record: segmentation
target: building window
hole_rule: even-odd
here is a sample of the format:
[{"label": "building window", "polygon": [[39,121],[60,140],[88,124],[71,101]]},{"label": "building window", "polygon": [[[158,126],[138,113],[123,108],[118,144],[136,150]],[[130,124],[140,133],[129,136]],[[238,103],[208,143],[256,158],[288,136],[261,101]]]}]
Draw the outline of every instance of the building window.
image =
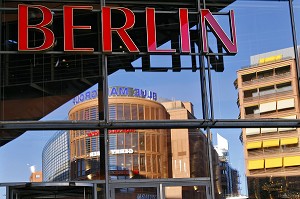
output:
[{"label": "building window", "polygon": [[151,151],[151,135],[146,135],[146,149],[147,151]]},{"label": "building window", "polygon": [[131,119],[130,104],[124,104],[124,119],[127,120],[131,120]]},{"label": "building window", "polygon": [[140,154],[140,171],[145,171],[145,154]]},{"label": "building window", "polygon": [[119,133],[117,136],[117,144],[119,149],[123,149],[124,147],[124,133]]},{"label": "building window", "polygon": [[132,133],[132,148],[134,152],[137,152],[138,150],[138,133]]},{"label": "building window", "polygon": [[275,68],[275,74],[277,75],[281,75],[287,73],[291,72],[290,71],[290,65],[286,66],[277,68]]},{"label": "building window", "polygon": [[131,107],[132,116],[132,120],[138,120],[137,109],[137,104],[132,104]]},{"label": "building window", "polygon": [[140,133],[139,136],[139,146],[140,150],[145,150],[145,137],[144,133]]},{"label": "building window", "polygon": [[150,111],[149,107],[146,106],[145,109],[145,120],[150,120]]},{"label": "building window", "polygon": [[145,119],[144,116],[144,106],[142,105],[138,105],[138,110],[139,108],[138,112],[139,110],[138,116],[139,114],[139,120],[144,120]]},{"label": "building window", "polygon": [[130,133],[126,133],[125,136],[125,148],[127,149],[132,148],[131,139],[131,134]]},{"label": "building window", "polygon": [[123,104],[117,104],[117,120],[123,120]]}]

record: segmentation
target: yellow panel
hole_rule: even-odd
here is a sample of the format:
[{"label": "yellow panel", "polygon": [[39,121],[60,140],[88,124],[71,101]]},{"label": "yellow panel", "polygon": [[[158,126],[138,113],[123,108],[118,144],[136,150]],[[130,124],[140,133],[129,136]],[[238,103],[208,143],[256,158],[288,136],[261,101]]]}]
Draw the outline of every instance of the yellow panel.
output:
[{"label": "yellow panel", "polygon": [[274,61],[276,60],[276,56],[273,56],[265,58],[265,62],[269,62]]},{"label": "yellow panel", "polygon": [[289,157],[284,157],[283,162],[284,160],[284,166],[295,166],[300,165],[300,156],[293,156]]},{"label": "yellow panel", "polygon": [[265,58],[260,58],[259,60],[259,64],[261,64],[265,63]]},{"label": "yellow panel", "polygon": [[248,169],[251,170],[256,169],[260,169],[264,168],[264,160],[262,159],[258,160],[249,160],[248,163]]},{"label": "yellow panel", "polygon": [[273,139],[271,140],[264,140],[263,143],[263,147],[270,147],[279,146],[279,139]]},{"label": "yellow panel", "polygon": [[262,144],[262,142],[260,141],[256,141],[258,142],[248,142],[247,145],[247,149],[250,149],[261,148]]},{"label": "yellow panel", "polygon": [[297,144],[298,142],[298,137],[293,137],[295,138],[281,138],[280,143],[282,145]]},{"label": "yellow panel", "polygon": [[282,54],[275,56],[275,60],[281,60],[283,56]]},{"label": "yellow panel", "polygon": [[282,158],[272,158],[268,159],[265,159],[265,168],[269,168],[282,167]]}]

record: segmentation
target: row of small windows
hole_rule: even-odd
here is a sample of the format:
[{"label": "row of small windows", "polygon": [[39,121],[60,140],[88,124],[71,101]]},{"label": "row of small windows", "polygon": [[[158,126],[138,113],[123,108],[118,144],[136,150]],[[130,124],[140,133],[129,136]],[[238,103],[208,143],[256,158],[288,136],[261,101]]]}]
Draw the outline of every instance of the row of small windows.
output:
[{"label": "row of small windows", "polygon": [[[163,109],[146,106],[138,104],[110,104],[109,107],[109,119],[114,120],[153,120],[166,119],[166,113],[163,112]],[[98,108],[99,107],[95,106],[90,108],[84,109],[81,110],[71,114],[70,117],[71,120],[98,120]]]},{"label": "row of small windows", "polygon": [[[142,153],[138,154],[122,154],[116,156],[116,161],[110,162],[109,166],[111,171],[135,171],[142,174],[149,173],[160,176],[164,167],[162,159],[162,155],[158,154],[149,154]],[[78,159],[72,163],[72,177],[76,179],[76,178],[85,177],[90,174],[94,174],[99,172],[99,159],[94,158],[92,159]],[[111,174],[113,176],[115,175]]]},{"label": "row of small windows", "polygon": [[[166,134],[159,134],[160,130],[148,130],[148,132],[123,133],[109,135],[110,144],[110,149],[127,149],[131,148],[134,151],[143,151],[160,152],[162,141],[166,139]],[[77,157],[89,155],[91,152],[95,152],[99,151],[99,139],[98,135],[93,137],[88,137],[77,139],[72,142],[74,151],[74,156],[78,156]],[[152,133],[156,131],[158,133]]]},{"label": "row of small windows", "polygon": [[279,84],[263,87],[257,88],[249,90],[245,90],[244,93],[244,98],[255,97],[268,95],[276,93],[278,93],[287,91],[291,91],[292,89],[292,87],[291,82],[286,82],[284,83]]},{"label": "row of small windows", "polygon": [[290,65],[285,66],[281,67],[280,67],[267,70],[255,72],[250,74],[242,75],[242,82],[247,82],[261,79],[273,76],[279,75],[283,75],[289,73],[290,73],[291,69]]}]

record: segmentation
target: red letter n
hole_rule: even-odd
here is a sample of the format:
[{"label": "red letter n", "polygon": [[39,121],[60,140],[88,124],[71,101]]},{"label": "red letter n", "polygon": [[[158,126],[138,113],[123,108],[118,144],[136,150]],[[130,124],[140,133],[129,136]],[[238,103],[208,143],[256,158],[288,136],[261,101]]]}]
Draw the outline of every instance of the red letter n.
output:
[{"label": "red letter n", "polygon": [[[211,30],[219,41],[221,41],[222,45],[227,52],[228,53],[233,55],[237,53],[237,48],[236,33],[235,28],[234,13],[232,9],[229,14],[230,19],[230,23],[231,39],[229,38],[216,20],[208,9],[204,9],[200,11],[201,20],[202,36],[203,49],[203,53],[209,53],[208,41],[207,34],[207,29],[206,25],[210,25],[209,26]],[[205,23],[207,22],[208,24]]]}]

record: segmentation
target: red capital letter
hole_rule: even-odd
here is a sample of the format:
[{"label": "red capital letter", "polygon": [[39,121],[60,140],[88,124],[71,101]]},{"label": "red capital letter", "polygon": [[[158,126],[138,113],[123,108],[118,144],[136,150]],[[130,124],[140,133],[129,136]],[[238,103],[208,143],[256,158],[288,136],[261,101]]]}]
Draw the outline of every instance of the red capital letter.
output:
[{"label": "red capital letter", "polygon": [[[134,13],[130,10],[126,8],[115,8],[103,7],[102,10],[102,46],[103,52],[112,52],[112,31],[114,31],[118,34],[125,45],[130,52],[139,52],[139,50],[126,31],[127,29],[131,29],[134,26],[135,22],[135,17]],[[119,28],[112,28],[111,25],[111,9],[114,9],[122,11],[125,15],[126,21],[123,27]]]},{"label": "red capital letter", "polygon": [[176,49],[157,49],[156,35],[156,31],[155,14],[155,9],[153,8],[146,8],[146,19],[147,37],[147,42],[148,52],[176,52]]},{"label": "red capital letter", "polygon": [[[52,15],[51,10],[43,6],[39,5],[20,5],[22,4],[18,5],[18,50],[21,51],[41,51],[46,50],[52,47],[54,43],[54,35],[52,31],[48,28],[46,28],[46,26],[51,24],[53,16]],[[44,41],[42,45],[38,47],[29,48],[28,43],[28,30],[30,29],[35,29],[41,31],[44,35]],[[28,16],[28,8],[34,8],[39,9],[42,13],[43,18],[42,22],[36,25],[29,25],[28,22],[29,17]]]},{"label": "red capital letter", "polygon": [[185,53],[189,53],[191,52],[190,39],[189,26],[188,9],[184,8],[180,8],[179,11],[180,26],[180,30],[181,48],[181,52]]},{"label": "red capital letter", "polygon": [[80,9],[91,10],[94,8],[91,6],[65,6],[63,7],[64,13],[64,51],[77,51],[92,52],[95,50],[92,48],[75,48],[74,45],[74,29],[91,29],[91,26],[74,26],[73,23],[73,10],[76,9]]},{"label": "red capital letter", "polygon": [[209,52],[207,34],[206,25],[206,21],[207,21],[210,28],[217,38],[217,39],[221,41],[223,46],[228,53],[233,54],[233,55],[237,53],[237,47],[236,34],[235,27],[234,14],[233,10],[230,10],[230,24],[231,38],[230,40],[224,31],[213,16],[211,12],[207,9],[204,9],[200,11],[201,19],[202,37],[203,49],[204,54]]}]

